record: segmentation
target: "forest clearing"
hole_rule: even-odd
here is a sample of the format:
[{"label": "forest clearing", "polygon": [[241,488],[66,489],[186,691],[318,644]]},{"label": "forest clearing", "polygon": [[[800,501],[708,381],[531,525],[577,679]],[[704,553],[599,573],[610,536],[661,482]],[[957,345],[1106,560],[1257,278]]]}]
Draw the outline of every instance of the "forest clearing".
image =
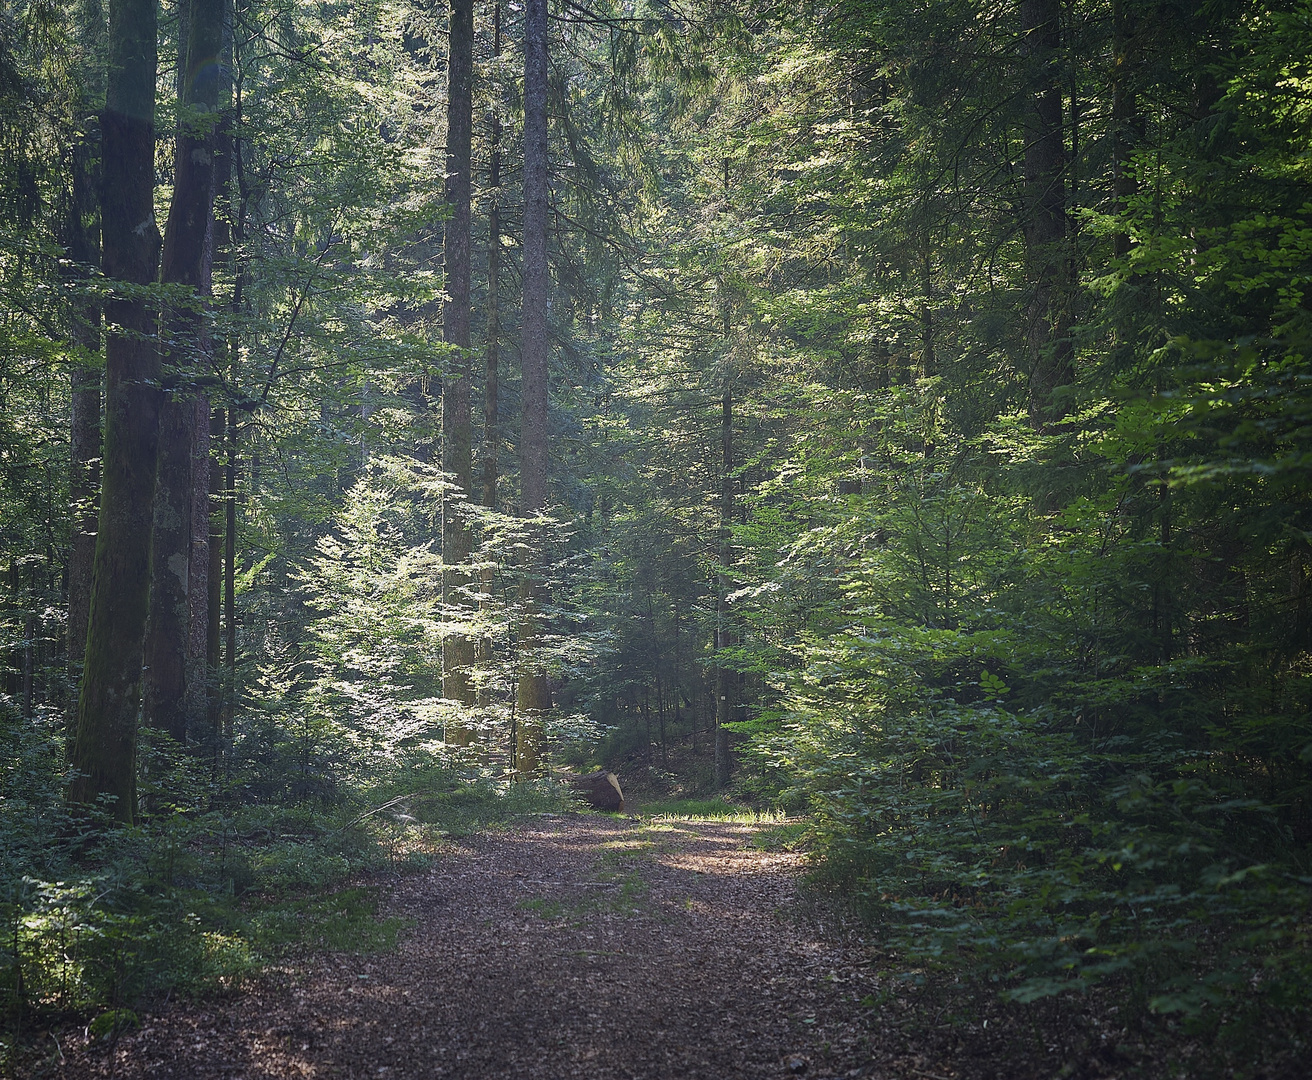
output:
[{"label": "forest clearing", "polygon": [[1297,1080],[1312,1067],[1312,0],[24,0],[0,0],[0,1073],[7,1075],[776,1076],[977,1078],[1156,1077]]}]

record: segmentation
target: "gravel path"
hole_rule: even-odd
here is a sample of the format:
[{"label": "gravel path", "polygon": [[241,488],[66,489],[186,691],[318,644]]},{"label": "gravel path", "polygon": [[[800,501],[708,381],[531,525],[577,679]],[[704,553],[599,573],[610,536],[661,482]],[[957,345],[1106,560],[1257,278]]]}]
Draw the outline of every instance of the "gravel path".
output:
[{"label": "gravel path", "polygon": [[914,1059],[891,1060],[866,1046],[862,1001],[876,990],[868,956],[796,916],[798,857],[752,848],[753,827],[732,823],[627,821],[584,815],[540,817],[514,831],[479,837],[440,859],[431,872],[399,881],[384,907],[412,922],[396,952],[380,956],[331,955],[269,979],[229,1000],[165,1011],[111,1048],[68,1046],[62,1076],[206,1080],[299,1077],[490,1080],[562,1080],[575,1077],[710,1080],[859,1076],[928,1076]]}]

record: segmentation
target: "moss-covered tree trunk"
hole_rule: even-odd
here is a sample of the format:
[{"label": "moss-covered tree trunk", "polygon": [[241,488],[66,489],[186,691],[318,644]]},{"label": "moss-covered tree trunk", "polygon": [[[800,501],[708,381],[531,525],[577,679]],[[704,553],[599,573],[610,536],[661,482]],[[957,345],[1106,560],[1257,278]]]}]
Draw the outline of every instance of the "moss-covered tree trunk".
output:
[{"label": "moss-covered tree trunk", "polygon": [[160,241],[154,213],[154,100],[157,60],[155,0],[111,0],[109,11],[109,54],[106,105],[102,118],[103,213],[103,268],[109,278],[121,284],[107,305],[105,416],[101,496],[83,677],[71,763],[75,772],[70,789],[71,800],[85,804],[108,798],[112,815],[125,822],[134,819],[136,798],[136,736],[141,697],[142,645],[148,607],[151,523],[158,433],[159,365],[151,306],[131,286],[146,286],[155,281]]}]

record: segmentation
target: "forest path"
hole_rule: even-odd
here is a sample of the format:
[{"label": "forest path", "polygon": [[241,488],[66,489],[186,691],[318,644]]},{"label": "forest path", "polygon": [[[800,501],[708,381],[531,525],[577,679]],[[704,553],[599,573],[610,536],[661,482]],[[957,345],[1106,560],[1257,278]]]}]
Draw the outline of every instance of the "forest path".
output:
[{"label": "forest path", "polygon": [[573,1077],[710,1080],[861,1076],[926,1076],[915,1059],[871,1055],[860,1001],[874,991],[874,973],[859,947],[797,916],[799,856],[753,848],[754,826],[727,822],[638,820],[569,814],[538,817],[512,831],[475,837],[439,859],[431,871],[398,881],[383,908],[412,922],[395,953],[371,956],[331,955],[262,982],[230,1000],[166,1011],[111,1049],[73,1049],[62,1075],[243,1080],[292,1077],[489,1080],[562,1080]]}]

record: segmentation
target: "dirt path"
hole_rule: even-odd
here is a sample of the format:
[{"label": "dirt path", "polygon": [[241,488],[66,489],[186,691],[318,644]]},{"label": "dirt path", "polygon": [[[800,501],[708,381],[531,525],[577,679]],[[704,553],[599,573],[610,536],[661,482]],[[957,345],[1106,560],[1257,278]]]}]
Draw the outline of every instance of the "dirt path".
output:
[{"label": "dirt path", "polygon": [[727,823],[637,822],[570,814],[539,819],[512,832],[478,838],[392,890],[386,909],[413,921],[396,953],[370,957],[334,956],[205,1009],[180,1008],[156,1017],[112,1048],[68,1047],[62,1075],[243,1080],[283,1077],[457,1078],[461,1080],[562,1080],[573,1077],[710,1080],[741,1078],[933,1075],[915,1060],[882,1060],[867,1046],[860,1002],[875,990],[869,960],[853,946],[830,940],[795,915],[797,857],[751,848],[752,827]]}]

